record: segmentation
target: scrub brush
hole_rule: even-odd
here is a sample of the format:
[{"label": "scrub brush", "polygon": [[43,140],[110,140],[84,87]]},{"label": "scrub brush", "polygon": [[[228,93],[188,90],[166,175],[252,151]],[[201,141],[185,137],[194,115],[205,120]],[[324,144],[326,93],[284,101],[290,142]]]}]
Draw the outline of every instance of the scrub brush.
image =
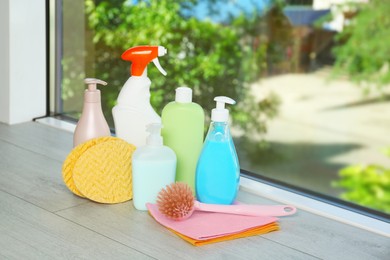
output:
[{"label": "scrub brush", "polygon": [[157,198],[157,205],[160,212],[168,218],[178,221],[184,220],[190,217],[195,210],[200,211],[224,213],[229,214],[253,216],[285,216],[294,214],[296,211],[295,207],[288,205],[227,205],[207,204],[196,201],[194,197],[191,189],[187,184],[178,182],[168,185],[159,192]]}]

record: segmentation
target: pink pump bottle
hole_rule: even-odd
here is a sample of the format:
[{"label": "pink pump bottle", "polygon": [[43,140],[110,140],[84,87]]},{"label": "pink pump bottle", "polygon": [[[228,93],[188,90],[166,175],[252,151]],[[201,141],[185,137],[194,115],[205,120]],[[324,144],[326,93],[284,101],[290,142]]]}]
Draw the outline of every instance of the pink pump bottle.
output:
[{"label": "pink pump bottle", "polygon": [[101,104],[101,95],[100,90],[97,89],[97,84],[106,85],[108,84],[101,80],[93,78],[86,78],[84,82],[88,85],[88,89],[85,90],[84,97],[84,102],[82,114],[78,122],[74,133],[73,144],[74,147],[81,143],[91,139],[103,136],[109,136],[111,135],[109,127],[105,118],[102,111]]}]

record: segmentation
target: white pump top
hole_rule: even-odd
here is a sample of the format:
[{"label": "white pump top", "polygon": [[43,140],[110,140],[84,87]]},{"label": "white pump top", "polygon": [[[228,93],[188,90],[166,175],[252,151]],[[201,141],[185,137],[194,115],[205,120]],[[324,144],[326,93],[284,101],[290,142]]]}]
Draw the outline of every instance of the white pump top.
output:
[{"label": "white pump top", "polygon": [[93,78],[87,78],[84,80],[85,84],[88,84],[88,91],[93,91],[97,90],[97,84],[106,85],[108,84],[106,82],[99,79]]},{"label": "white pump top", "polygon": [[218,96],[214,98],[214,101],[216,101],[216,108],[212,110],[211,116],[211,120],[215,122],[227,122],[229,118],[229,110],[225,108],[225,103],[234,105],[236,102],[232,99],[228,97],[224,96]]},{"label": "white pump top", "polygon": [[162,146],[163,144],[163,139],[161,136],[161,132],[162,124],[160,123],[151,123],[146,126],[146,130],[151,134],[147,137],[146,143],[147,145]]},{"label": "white pump top", "polygon": [[179,103],[191,103],[192,101],[192,89],[191,89],[187,87],[180,87],[176,89],[175,101]]},{"label": "white pump top", "polygon": [[85,91],[84,96],[84,101],[87,103],[101,103],[100,90],[97,89],[97,84],[106,85],[108,84],[106,82],[99,79],[93,78],[87,78],[83,81],[87,84],[88,84],[88,89]]}]

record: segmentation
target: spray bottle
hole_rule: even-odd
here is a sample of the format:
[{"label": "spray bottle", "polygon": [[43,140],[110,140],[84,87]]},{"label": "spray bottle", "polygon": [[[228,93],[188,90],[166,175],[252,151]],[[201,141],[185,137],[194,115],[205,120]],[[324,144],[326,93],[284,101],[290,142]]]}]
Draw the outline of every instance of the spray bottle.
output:
[{"label": "spray bottle", "polygon": [[101,80],[93,78],[86,78],[84,82],[88,85],[88,89],[85,90],[84,97],[84,102],[82,114],[77,124],[74,134],[73,143],[74,147],[81,143],[91,139],[103,136],[109,136],[111,135],[109,127],[105,118],[102,111],[101,104],[101,95],[100,90],[97,89],[97,84],[106,85],[108,84]]},{"label": "spray bottle", "polygon": [[230,98],[222,96],[218,96],[213,99],[217,102],[216,108],[212,110],[211,118],[211,122],[196,169],[196,179],[195,183],[197,199],[202,202],[216,204],[232,204],[236,198],[239,186],[240,169],[237,155],[228,124],[229,112],[225,107],[225,103],[230,104],[235,104],[234,100]]},{"label": "spray bottle", "polygon": [[176,164],[176,156],[173,150],[168,147],[163,145],[163,139],[160,134],[162,126],[160,123],[153,123],[147,126],[147,130],[150,134],[146,141],[146,145],[137,148],[132,157],[132,178],[133,202],[136,209],[141,210],[147,210],[145,203],[156,203],[157,195],[160,190],[170,184],[175,182]]},{"label": "spray bottle", "polygon": [[163,75],[167,74],[160,64],[158,58],[159,56],[163,56],[168,52],[163,46],[138,46],[129,49],[122,54],[121,59],[132,62],[131,71],[131,77],[127,80],[120,93],[117,100],[117,104],[112,110],[116,133],[117,137],[121,138],[134,145],[137,147],[145,144],[146,136],[146,126],[152,123],[161,123],[161,118],[154,110],[150,103],[150,88],[151,82],[147,75],[147,65],[152,61],[154,64]]}]

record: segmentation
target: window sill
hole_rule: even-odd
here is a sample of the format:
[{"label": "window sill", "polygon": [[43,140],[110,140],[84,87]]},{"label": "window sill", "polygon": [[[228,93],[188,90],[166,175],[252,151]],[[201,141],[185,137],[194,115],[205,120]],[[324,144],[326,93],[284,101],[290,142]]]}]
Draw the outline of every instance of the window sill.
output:
[{"label": "window sill", "polygon": [[286,204],[291,204],[300,209],[334,220],[385,236],[390,237],[390,224],[352,211],[323,202],[298,194],[282,189],[257,181],[249,179],[250,178],[241,177],[241,189],[250,193],[258,195],[271,200]]}]

